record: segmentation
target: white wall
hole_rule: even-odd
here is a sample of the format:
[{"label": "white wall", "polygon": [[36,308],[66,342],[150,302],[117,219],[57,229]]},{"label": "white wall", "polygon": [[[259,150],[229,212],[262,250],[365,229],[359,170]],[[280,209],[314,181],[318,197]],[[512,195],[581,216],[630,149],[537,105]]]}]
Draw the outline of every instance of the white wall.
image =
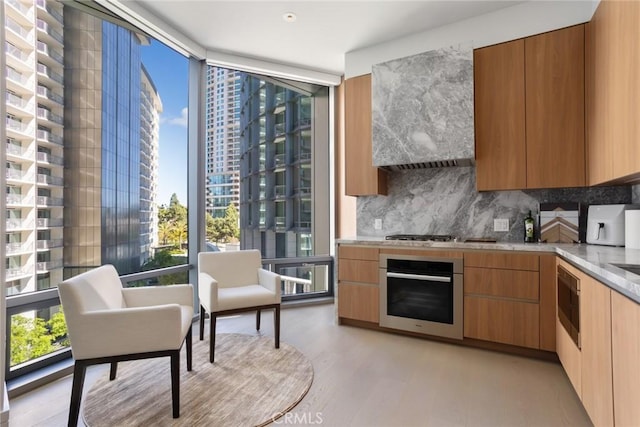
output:
[{"label": "white wall", "polygon": [[372,65],[407,56],[460,43],[471,42],[474,48],[486,46],[532,35],[589,21],[600,0],[582,0],[576,1],[559,0],[555,1],[530,1],[424,32],[347,53],[345,57],[345,78],[371,73]]}]

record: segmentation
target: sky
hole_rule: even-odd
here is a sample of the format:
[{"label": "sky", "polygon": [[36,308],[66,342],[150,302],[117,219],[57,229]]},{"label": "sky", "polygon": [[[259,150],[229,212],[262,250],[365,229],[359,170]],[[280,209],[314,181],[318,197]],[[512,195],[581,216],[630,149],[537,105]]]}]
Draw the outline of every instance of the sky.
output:
[{"label": "sky", "polygon": [[142,47],[142,60],[161,98],[163,110],[160,116],[158,186],[158,197],[157,201],[159,205],[168,205],[172,194],[175,193],[182,205],[187,205],[187,128],[188,84],[188,58],[159,42],[153,39],[150,45]]}]

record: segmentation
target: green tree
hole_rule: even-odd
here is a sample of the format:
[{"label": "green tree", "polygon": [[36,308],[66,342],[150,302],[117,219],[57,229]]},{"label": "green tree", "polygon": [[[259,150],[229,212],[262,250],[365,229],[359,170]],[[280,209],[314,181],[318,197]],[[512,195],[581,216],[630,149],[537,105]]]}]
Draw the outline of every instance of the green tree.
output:
[{"label": "green tree", "polygon": [[171,197],[169,206],[160,206],[158,214],[158,224],[159,238],[163,245],[170,244],[180,246],[186,241],[187,235],[187,208],[180,203],[175,192]]},{"label": "green tree", "polygon": [[224,218],[213,218],[209,215],[207,218],[207,236],[211,241],[218,242],[222,242],[226,243],[236,241],[239,239],[239,216],[237,210],[233,204],[230,204],[226,209]]},{"label": "green tree", "polygon": [[49,321],[38,317],[34,318],[30,318],[20,315],[14,315],[11,319],[11,366],[28,361],[52,352],[69,344],[66,324],[63,313],[61,311],[54,314]]},{"label": "green tree", "polygon": [[239,214],[234,204],[229,204],[226,210],[224,219],[225,223],[225,227],[229,232],[228,240],[230,241],[238,240],[240,236],[239,223]]}]

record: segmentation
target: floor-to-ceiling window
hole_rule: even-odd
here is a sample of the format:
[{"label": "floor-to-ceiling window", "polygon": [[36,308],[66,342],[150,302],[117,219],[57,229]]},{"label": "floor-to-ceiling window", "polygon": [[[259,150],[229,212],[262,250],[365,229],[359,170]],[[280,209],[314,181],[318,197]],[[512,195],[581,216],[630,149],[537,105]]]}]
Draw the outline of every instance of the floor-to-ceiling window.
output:
[{"label": "floor-to-ceiling window", "polygon": [[[207,237],[215,248],[222,250],[260,249],[266,265],[283,275],[283,297],[287,298],[331,295],[331,263],[326,257],[330,252],[328,245],[329,204],[328,199],[329,176],[327,172],[328,156],[328,87],[266,77],[213,66],[207,68],[206,116],[207,144],[207,190],[206,197]],[[223,177],[230,177],[227,185]]]},{"label": "floor-to-ceiling window", "polygon": [[[2,5],[6,19],[4,34],[6,42],[3,64],[6,71],[6,141],[3,148],[6,155],[6,222],[3,227],[6,245],[7,351],[6,373],[9,378],[69,356],[68,339],[56,287],[61,280],[103,264],[114,264],[128,286],[180,283],[188,282],[187,171],[187,122],[189,59],[116,17],[54,0],[7,0]],[[159,277],[153,270],[172,266],[170,273]]]}]

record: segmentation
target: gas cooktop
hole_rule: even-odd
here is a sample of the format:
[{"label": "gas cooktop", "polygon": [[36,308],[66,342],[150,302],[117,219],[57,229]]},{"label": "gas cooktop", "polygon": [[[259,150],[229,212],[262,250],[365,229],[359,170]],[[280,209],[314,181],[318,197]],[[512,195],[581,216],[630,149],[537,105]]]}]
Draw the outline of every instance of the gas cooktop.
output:
[{"label": "gas cooktop", "polygon": [[438,241],[445,242],[453,240],[453,236],[449,235],[443,235],[421,234],[423,235],[415,234],[395,234],[385,236],[385,240],[399,240],[422,241]]}]

